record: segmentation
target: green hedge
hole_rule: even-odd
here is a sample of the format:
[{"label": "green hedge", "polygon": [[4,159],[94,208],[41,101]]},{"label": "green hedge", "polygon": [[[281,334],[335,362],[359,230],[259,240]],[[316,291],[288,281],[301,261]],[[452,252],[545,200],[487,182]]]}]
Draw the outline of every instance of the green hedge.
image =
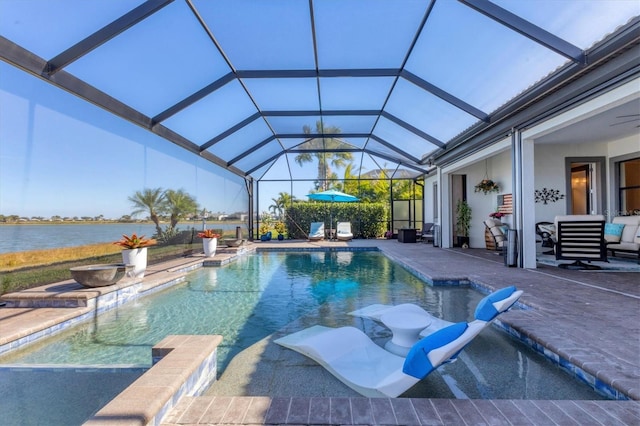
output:
[{"label": "green hedge", "polygon": [[382,237],[387,229],[387,225],[389,218],[389,211],[387,205],[383,203],[296,203],[287,208],[287,215],[286,224],[288,235],[294,239],[307,239],[311,222],[325,222],[325,229],[329,229],[330,217],[334,227],[337,222],[351,222],[352,231],[355,238],[375,238]]}]

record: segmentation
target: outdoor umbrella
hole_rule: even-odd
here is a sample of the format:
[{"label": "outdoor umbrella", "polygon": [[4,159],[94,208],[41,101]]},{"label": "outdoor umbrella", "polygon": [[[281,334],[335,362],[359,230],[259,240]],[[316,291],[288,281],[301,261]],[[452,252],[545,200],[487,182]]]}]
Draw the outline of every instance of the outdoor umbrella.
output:
[{"label": "outdoor umbrella", "polygon": [[[309,194],[306,196],[313,200],[335,202],[351,202],[360,201],[357,197],[339,191],[333,190],[327,190],[325,191]],[[330,229],[333,229],[332,218],[332,206],[330,206]]]}]

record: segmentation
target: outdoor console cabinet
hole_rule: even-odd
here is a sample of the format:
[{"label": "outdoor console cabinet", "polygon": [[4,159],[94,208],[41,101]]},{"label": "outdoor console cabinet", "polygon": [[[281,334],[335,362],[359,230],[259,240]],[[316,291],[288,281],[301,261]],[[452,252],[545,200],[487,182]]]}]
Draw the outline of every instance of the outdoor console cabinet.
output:
[{"label": "outdoor console cabinet", "polygon": [[398,230],[398,242],[403,243],[416,243],[416,232],[417,232],[415,228],[404,228]]}]

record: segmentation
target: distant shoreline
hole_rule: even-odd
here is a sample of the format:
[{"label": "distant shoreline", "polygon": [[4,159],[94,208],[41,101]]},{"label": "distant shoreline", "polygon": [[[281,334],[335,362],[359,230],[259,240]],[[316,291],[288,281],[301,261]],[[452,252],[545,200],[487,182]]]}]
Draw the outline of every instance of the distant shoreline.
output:
[{"label": "distant shoreline", "polygon": [[[9,225],[13,226],[20,225],[82,225],[84,224],[89,225],[112,224],[132,224],[155,225],[154,221],[148,220],[133,221],[103,220],[101,221],[26,221],[4,222],[0,222],[0,226]],[[222,221],[216,220],[207,220],[206,224],[244,224],[244,222],[237,220],[226,220]],[[195,225],[202,224],[202,220],[196,221],[182,221],[177,224],[179,225]],[[168,225],[169,222],[160,221],[160,225]]]},{"label": "distant shoreline", "polygon": [[[152,222],[103,222],[62,222],[8,223],[0,226],[0,253],[20,252],[34,250],[79,246],[89,244],[115,241],[121,238],[123,234],[129,235],[134,233],[138,235],[152,236],[157,234],[157,226]],[[239,226],[247,235],[247,223],[243,222],[221,221],[210,221],[205,224],[205,228],[222,230],[221,234],[234,235]],[[202,221],[178,222],[175,232],[198,232],[203,229]],[[169,223],[161,223],[160,226],[163,231],[169,227]]]},{"label": "distant shoreline", "polygon": [[[4,222],[0,222],[0,226],[5,225],[70,225],[89,224],[93,225],[104,224],[153,224],[153,221],[128,221],[128,222],[113,220],[114,221],[105,220],[100,221],[20,221]],[[162,225],[166,222],[161,222]]]}]

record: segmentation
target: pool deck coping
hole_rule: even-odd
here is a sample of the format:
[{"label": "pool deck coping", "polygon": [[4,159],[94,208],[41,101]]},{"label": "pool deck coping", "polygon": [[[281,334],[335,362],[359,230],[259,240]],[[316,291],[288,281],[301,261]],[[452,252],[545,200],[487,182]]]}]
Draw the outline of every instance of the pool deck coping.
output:
[{"label": "pool deck coping", "polygon": [[[543,344],[553,352],[590,372],[599,380],[612,383],[633,401],[512,401],[424,400],[390,399],[388,403],[362,398],[284,398],[261,396],[224,397],[204,396],[182,399],[178,407],[169,413],[162,424],[311,424],[319,419],[311,418],[312,412],[328,405],[337,411],[332,416],[324,417],[323,424],[355,424],[368,418],[375,424],[452,424],[445,420],[455,412],[467,424],[480,424],[469,420],[476,417],[486,424],[640,424],[640,309],[640,292],[638,288],[638,273],[617,273],[601,274],[606,283],[594,284],[593,275],[550,268],[527,270],[505,267],[495,254],[473,249],[466,251],[434,248],[427,244],[400,244],[396,241],[378,240],[355,240],[351,242],[279,242],[251,244],[252,249],[358,249],[377,248],[415,273],[426,278],[464,278],[490,290],[513,284],[526,291],[521,301],[535,309],[520,311],[510,311],[501,318],[502,323],[538,344]],[[38,327],[44,327],[83,312],[86,308],[0,308],[0,335],[5,339],[26,334]],[[143,282],[149,287],[180,270],[197,267],[206,259],[195,256],[157,265],[151,265]],[[216,423],[204,414],[216,405],[227,414]],[[234,253],[218,253],[215,261],[224,264],[234,257]],[[419,414],[426,406],[435,409],[432,417]],[[350,419],[335,414],[349,409]],[[355,413],[369,413],[370,417],[359,418]],[[506,414],[515,409],[517,420]],[[417,415],[401,420],[404,414],[413,413]],[[252,406],[252,419],[246,418]],[[493,418],[497,408],[501,415]],[[397,406],[406,408],[399,412]]]}]

